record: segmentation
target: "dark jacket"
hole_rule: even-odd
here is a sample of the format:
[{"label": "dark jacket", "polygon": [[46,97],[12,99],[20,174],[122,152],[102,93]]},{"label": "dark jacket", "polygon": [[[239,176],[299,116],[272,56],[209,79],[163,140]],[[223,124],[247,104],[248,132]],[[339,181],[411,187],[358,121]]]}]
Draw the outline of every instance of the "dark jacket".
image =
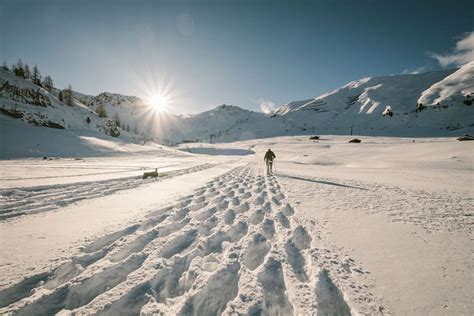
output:
[{"label": "dark jacket", "polygon": [[268,161],[272,162],[275,157],[276,159],[276,155],[270,150],[268,150],[265,155],[264,160],[264,161]]}]

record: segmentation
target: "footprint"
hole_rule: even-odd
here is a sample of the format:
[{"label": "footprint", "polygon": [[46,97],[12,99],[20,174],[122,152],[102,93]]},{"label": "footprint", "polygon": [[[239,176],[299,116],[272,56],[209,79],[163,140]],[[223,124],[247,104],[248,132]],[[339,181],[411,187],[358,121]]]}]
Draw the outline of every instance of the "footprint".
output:
[{"label": "footprint", "polygon": [[246,222],[240,221],[238,223],[230,228],[228,232],[228,236],[229,236],[232,242],[237,242],[248,233],[248,226]]},{"label": "footprint", "polygon": [[288,240],[285,246],[285,251],[286,249],[288,263],[289,263],[298,279],[302,282],[308,282],[308,278],[305,271],[304,266],[305,268],[305,260],[298,248],[295,245],[292,240]]},{"label": "footprint", "polygon": [[209,208],[204,210],[197,214],[195,217],[197,220],[201,220],[201,221],[205,220],[214,214],[218,211],[217,207],[211,207]]},{"label": "footprint", "polygon": [[178,221],[181,220],[186,217],[186,216],[190,211],[190,209],[186,207],[180,209],[174,214],[172,218],[174,221]]},{"label": "footprint", "polygon": [[104,316],[127,315],[139,315],[142,308],[148,302],[151,295],[152,295],[151,286],[149,282],[146,282],[135,287],[122,297],[120,299],[109,305],[103,310],[99,311],[96,315]]},{"label": "footprint", "polygon": [[268,239],[272,239],[275,233],[275,229],[274,222],[272,219],[266,218],[263,222],[261,226],[263,235]]},{"label": "footprint", "polygon": [[224,215],[224,222],[227,226],[228,225],[232,224],[236,216],[234,211],[231,209],[230,209],[226,211]]},{"label": "footprint", "polygon": [[249,204],[250,203],[246,202],[242,204],[236,208],[236,212],[239,213],[244,213],[248,211],[250,209]]},{"label": "footprint", "polygon": [[268,244],[266,238],[261,234],[255,234],[252,239],[249,243],[246,251],[243,256],[243,260],[245,264],[249,269],[254,270],[260,266],[263,262],[266,255],[269,251],[271,247]]},{"label": "footprint", "polygon": [[200,202],[202,203],[194,204],[189,206],[190,211],[194,212],[199,210],[205,207],[210,203],[206,202]]},{"label": "footprint", "polygon": [[161,256],[168,259],[177,254],[183,251],[191,245],[195,241],[197,234],[197,229],[192,229],[177,237],[170,241],[162,248],[161,252]]},{"label": "footprint", "polygon": [[9,288],[0,291],[0,307],[4,307],[9,305],[13,303],[30,295],[32,290],[37,287],[40,282],[44,282],[53,274],[50,272],[45,272],[29,277],[25,279],[19,283]]},{"label": "footprint", "polygon": [[218,225],[218,218],[214,215],[211,216],[211,217],[204,222],[199,225],[198,231],[200,235],[205,235],[205,236],[209,235],[212,231],[212,229]]},{"label": "footprint", "polygon": [[296,227],[293,233],[293,239],[295,244],[297,248],[301,250],[308,249],[310,248],[312,239],[304,227],[300,226]]},{"label": "footprint", "polygon": [[350,309],[342,293],[332,281],[327,270],[323,269],[319,274],[315,292],[317,300],[317,308],[320,313],[324,315],[351,315]]},{"label": "footprint", "polygon": [[266,202],[263,206],[262,208],[265,212],[269,212],[269,214],[272,210],[271,204],[270,202]]},{"label": "footprint", "polygon": [[83,250],[84,252],[89,253],[95,252],[109,245],[110,245],[117,240],[123,237],[134,233],[140,226],[137,224],[128,227],[120,231],[113,233],[107,235],[97,240],[86,246]]},{"label": "footprint", "polygon": [[293,315],[293,308],[288,299],[286,292],[286,288],[281,263],[273,258],[270,258],[265,265],[263,271],[258,274],[258,281],[262,284],[264,299],[262,306],[262,310],[268,315]]},{"label": "footprint", "polygon": [[262,209],[257,209],[256,211],[249,216],[249,222],[254,225],[261,223],[264,217],[265,213]]},{"label": "footprint", "polygon": [[286,204],[283,209],[283,211],[282,211],[285,216],[290,216],[294,214],[295,213],[293,208],[288,204]]},{"label": "footprint", "polygon": [[240,200],[239,197],[233,197],[232,199],[232,203],[235,207],[236,206],[240,204]]},{"label": "footprint", "polygon": [[279,220],[282,226],[288,229],[290,228],[290,223],[288,219],[282,212],[278,212],[276,215],[278,220]]},{"label": "footprint", "polygon": [[238,288],[240,264],[236,262],[226,266],[211,277],[206,283],[204,287],[195,294],[188,298],[179,313],[179,315],[221,315],[226,308],[227,304],[237,296],[239,290]]},{"label": "footprint", "polygon": [[82,281],[70,287],[66,285],[57,289],[52,293],[44,296],[36,301],[25,306],[18,311],[15,315],[53,315],[64,309],[71,310],[86,305],[99,295],[121,283],[126,279],[129,273],[138,269],[147,257],[147,255],[138,255],[131,257],[125,261],[107,268],[100,272],[95,274],[91,277]]},{"label": "footprint", "polygon": [[156,226],[162,222],[167,218],[168,218],[170,214],[163,214],[163,215],[156,217],[151,218],[141,223],[140,228],[141,231],[145,231],[151,228]]},{"label": "footprint", "polygon": [[155,228],[154,230],[148,232],[140,236],[120,250],[108,259],[113,262],[117,262],[122,260],[128,257],[133,254],[141,251],[154,239],[158,237],[158,232]]}]

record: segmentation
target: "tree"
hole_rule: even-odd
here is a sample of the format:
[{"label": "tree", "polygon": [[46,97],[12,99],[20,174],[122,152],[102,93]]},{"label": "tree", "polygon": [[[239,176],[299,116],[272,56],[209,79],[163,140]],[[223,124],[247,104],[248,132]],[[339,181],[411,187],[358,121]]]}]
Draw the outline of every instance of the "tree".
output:
[{"label": "tree", "polygon": [[19,59],[16,65],[13,66],[13,71],[16,76],[23,78],[25,78],[25,72],[22,60],[20,59]]},{"label": "tree", "polygon": [[36,64],[33,69],[32,80],[33,83],[39,86],[43,86],[41,84],[41,75],[37,66]]},{"label": "tree", "polygon": [[113,119],[114,119],[115,122],[118,127],[121,127],[121,123],[120,118],[117,112],[116,112]]},{"label": "tree", "polygon": [[58,97],[59,101],[62,102],[64,101],[64,99],[62,91],[60,91]]},{"label": "tree", "polygon": [[25,79],[31,79],[32,75],[28,65],[26,64],[25,63],[24,69],[25,75]]},{"label": "tree", "polygon": [[73,106],[73,93],[71,84],[69,84],[67,88],[62,91],[63,93],[63,97],[64,101],[63,102],[70,106]]},{"label": "tree", "polygon": [[46,77],[45,75],[42,85],[50,92],[51,92],[54,86],[52,78],[48,75]]},{"label": "tree", "polygon": [[109,119],[106,124],[105,129],[106,134],[107,134],[113,137],[117,137],[120,135],[120,131],[114,121]]},{"label": "tree", "polygon": [[472,100],[470,95],[468,95],[470,94],[466,95],[464,101],[462,102],[466,105],[471,106],[472,104]]},{"label": "tree", "polygon": [[419,103],[418,105],[417,103],[417,107],[416,111],[419,112],[424,111],[422,110],[426,107],[421,103]]},{"label": "tree", "polygon": [[97,113],[99,117],[103,118],[107,117],[107,114],[105,108],[103,104],[100,104],[96,109],[96,113]]}]

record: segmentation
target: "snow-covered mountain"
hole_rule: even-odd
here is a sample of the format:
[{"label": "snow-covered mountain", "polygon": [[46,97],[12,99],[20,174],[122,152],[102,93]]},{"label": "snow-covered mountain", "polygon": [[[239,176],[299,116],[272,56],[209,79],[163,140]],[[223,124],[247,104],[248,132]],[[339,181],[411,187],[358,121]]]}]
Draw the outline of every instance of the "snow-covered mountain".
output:
[{"label": "snow-covered mountain", "polygon": [[70,106],[63,95],[64,102],[60,101],[59,94],[65,92],[54,89],[49,91],[4,69],[0,69],[0,157],[7,158],[41,156],[72,156],[84,154],[93,155],[102,152],[122,152],[127,151],[130,145],[143,143],[143,138],[123,130],[111,118],[101,117],[90,107],[81,102],[91,97],[73,91]]},{"label": "snow-covered mountain", "polygon": [[58,100],[59,90],[48,91],[5,70],[0,70],[0,107],[1,119],[18,120],[35,125],[49,128],[85,130],[119,137],[125,141],[137,142],[149,139],[164,144],[173,144],[185,142],[227,142],[286,135],[311,134],[349,134],[399,136],[448,136],[474,132],[474,118],[471,98],[474,92],[474,61],[458,69],[443,70],[418,74],[394,75],[360,79],[349,83],[342,87],[314,98],[290,102],[276,109],[271,115],[247,110],[231,105],[222,105],[208,111],[192,115],[176,115],[169,113],[156,112],[140,98],[105,92],[95,96],[73,91],[72,107]]},{"label": "snow-covered mountain", "polygon": [[467,95],[474,96],[474,61],[472,61],[438,82],[434,84],[429,88],[423,92],[421,96],[417,101],[426,105],[447,104],[459,104],[465,101]]},{"label": "snow-covered mountain", "polygon": [[[474,71],[473,62],[458,69],[453,69],[417,74],[386,76],[367,78],[351,82],[340,88],[312,99],[292,102],[278,108],[275,112],[279,116],[287,118],[287,122],[292,125],[291,131],[299,127],[304,132],[343,134],[350,133],[351,125],[355,134],[370,135],[407,136],[442,136],[474,131],[473,107],[464,104],[465,96],[474,94]],[[418,103],[423,103],[424,107],[421,111],[417,110]]]},{"label": "snow-covered mountain", "polygon": [[[453,69],[416,74],[394,75],[360,79],[349,83],[342,87],[314,98],[290,102],[276,109],[272,115],[249,111],[233,106],[223,105],[209,111],[194,115],[180,118],[180,128],[172,133],[169,138],[171,142],[194,141],[203,141],[226,142],[238,140],[285,135],[312,134],[350,134],[371,135],[400,136],[441,136],[456,135],[474,132],[473,107],[465,105],[466,96],[474,94],[474,63],[470,63],[459,69]],[[421,111],[416,107],[420,102],[424,105]]]},{"label": "snow-covered mountain", "polygon": [[5,120],[5,116],[37,126],[60,129],[72,129],[94,131],[116,137],[120,136],[126,140],[130,140],[130,134],[124,134],[116,125],[112,120],[106,119],[99,117],[95,111],[73,97],[71,106],[63,102],[58,99],[59,90],[55,90],[49,91],[32,83],[31,81],[20,78],[8,71],[0,69],[0,110]]}]

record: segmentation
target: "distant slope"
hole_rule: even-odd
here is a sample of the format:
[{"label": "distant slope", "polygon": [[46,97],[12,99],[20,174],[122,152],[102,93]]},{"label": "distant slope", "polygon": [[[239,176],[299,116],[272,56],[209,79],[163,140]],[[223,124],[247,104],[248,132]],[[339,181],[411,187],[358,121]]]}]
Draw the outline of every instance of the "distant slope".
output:
[{"label": "distant slope", "polygon": [[423,92],[418,100],[418,102],[426,105],[447,104],[451,103],[458,104],[464,101],[466,95],[470,95],[474,97],[474,60],[461,68],[430,87]]},{"label": "distant slope", "polygon": [[[0,70],[0,116],[47,128],[83,131],[118,137],[121,141],[136,143],[150,140],[167,145],[185,142],[226,142],[287,135],[314,134],[342,134],[375,135],[417,137],[432,136],[452,136],[468,133],[474,134],[473,106],[465,105],[466,96],[474,93],[474,61],[460,68],[409,75],[394,75],[360,79],[349,83],[342,87],[314,98],[290,102],[280,107],[271,115],[247,110],[231,105],[222,105],[208,111],[192,115],[176,115],[169,113],[158,113],[137,97],[105,92],[95,96],[74,92],[73,106],[68,106],[58,100],[59,90],[47,91],[4,70]],[[417,110],[418,102],[425,106],[421,112]],[[107,117],[100,117],[97,113],[103,111]]]},{"label": "distant slope", "polygon": [[101,118],[91,109],[73,97],[71,106],[67,105],[59,100],[57,96],[60,91],[56,90],[49,92],[45,89],[34,84],[30,81],[16,76],[11,72],[0,69],[0,113],[6,116],[20,120],[36,126],[40,126],[59,129],[80,129],[97,132],[130,140],[131,135],[122,131],[112,122],[108,119]]},{"label": "distant slope", "polygon": [[[74,92],[72,106],[67,105],[58,99],[59,90],[48,91],[34,84],[30,81],[16,76],[11,72],[0,69],[0,158],[38,157],[43,156],[66,156],[97,155],[149,150],[150,147],[138,146],[144,140],[121,129],[111,119],[99,117],[92,107],[88,107],[75,97],[79,97],[84,100],[91,99],[92,97]],[[151,143],[152,147],[157,145]]]},{"label": "distant slope", "polygon": [[125,154],[133,154],[141,152],[171,151],[168,148],[152,143],[141,145],[127,139],[112,137],[96,131],[83,129],[57,129],[35,126],[26,122],[0,115],[0,159],[28,158],[33,157],[74,157],[97,156],[105,156]]},{"label": "distant slope", "polygon": [[[276,109],[272,116],[241,109],[235,106],[223,105],[209,111],[186,117],[181,117],[180,129],[174,131],[169,139],[172,142],[193,141],[212,142],[223,142],[275,136],[306,134],[351,134],[351,128],[354,134],[396,136],[447,136],[474,132],[474,107],[463,104],[464,96],[473,91],[474,72],[472,63],[461,68],[415,74],[384,76],[360,79],[349,83],[342,87],[315,98],[290,102]],[[426,109],[417,112],[417,104],[429,96],[433,101],[424,103]],[[442,95],[442,99],[432,97],[436,93]]]},{"label": "distant slope", "polygon": [[[474,74],[471,63],[458,70],[454,69],[431,72],[420,74],[385,76],[363,79],[351,82],[340,88],[312,99],[299,102],[292,102],[277,109],[276,113],[286,118],[288,123],[292,125],[290,131],[294,132],[298,128],[304,133],[310,132],[315,133],[346,134],[350,133],[351,125],[355,134],[372,135],[403,136],[440,136],[455,135],[466,132],[472,132],[474,128],[473,112],[474,108],[463,104],[464,96],[473,90],[473,84]],[[417,103],[423,101],[428,106],[421,112],[416,111]],[[444,95],[444,98],[433,98],[436,93]],[[392,112],[393,116],[383,115],[388,109]]]}]

